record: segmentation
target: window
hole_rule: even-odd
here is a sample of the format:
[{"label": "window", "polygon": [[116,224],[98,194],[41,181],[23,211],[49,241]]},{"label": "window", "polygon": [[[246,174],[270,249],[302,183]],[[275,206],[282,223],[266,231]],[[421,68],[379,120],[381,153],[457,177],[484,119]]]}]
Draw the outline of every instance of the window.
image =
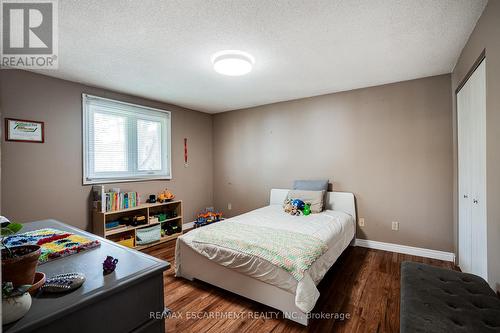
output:
[{"label": "window", "polygon": [[83,110],[83,138],[84,148],[83,183],[87,184],[158,179],[171,179],[171,159],[170,112],[108,99],[82,94]]}]

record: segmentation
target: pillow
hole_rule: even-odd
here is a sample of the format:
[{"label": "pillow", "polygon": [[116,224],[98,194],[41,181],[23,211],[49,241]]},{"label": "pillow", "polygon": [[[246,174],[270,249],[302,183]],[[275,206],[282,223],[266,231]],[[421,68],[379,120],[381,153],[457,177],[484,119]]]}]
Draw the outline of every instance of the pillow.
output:
[{"label": "pillow", "polygon": [[325,180],[295,180],[294,182],[293,189],[296,190],[319,191],[325,191],[325,194],[328,190],[328,186],[329,180],[327,179]]},{"label": "pillow", "polygon": [[319,213],[323,210],[324,202],[323,200],[324,196],[324,191],[316,191],[294,190],[290,190],[287,196],[287,199],[299,199],[306,203],[311,204],[311,213]]}]

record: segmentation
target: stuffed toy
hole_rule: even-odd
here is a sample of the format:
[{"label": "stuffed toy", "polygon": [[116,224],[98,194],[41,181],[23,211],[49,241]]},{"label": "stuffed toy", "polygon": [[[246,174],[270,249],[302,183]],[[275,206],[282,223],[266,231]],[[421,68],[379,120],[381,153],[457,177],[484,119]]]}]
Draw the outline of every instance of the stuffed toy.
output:
[{"label": "stuffed toy", "polygon": [[292,207],[293,207],[291,212],[289,213],[294,216],[298,216],[302,215],[302,211],[297,208],[297,206],[292,205]]},{"label": "stuffed toy", "polygon": [[302,210],[303,215],[306,216],[311,214],[310,206],[312,206],[308,203],[307,202],[304,206],[304,208]]},{"label": "stuffed toy", "polygon": [[303,210],[305,206],[305,204],[302,200],[296,199],[286,199],[283,206],[285,212],[291,215],[295,216],[299,216],[303,214],[302,208]]},{"label": "stuffed toy", "polygon": [[285,212],[285,213],[292,214],[293,209],[294,211],[294,207],[291,203],[291,201],[290,199],[286,199],[284,203],[283,208]]},{"label": "stuffed toy", "polygon": [[303,210],[305,205],[305,204],[302,200],[298,199],[293,199],[291,203],[292,205],[297,207],[298,210]]}]

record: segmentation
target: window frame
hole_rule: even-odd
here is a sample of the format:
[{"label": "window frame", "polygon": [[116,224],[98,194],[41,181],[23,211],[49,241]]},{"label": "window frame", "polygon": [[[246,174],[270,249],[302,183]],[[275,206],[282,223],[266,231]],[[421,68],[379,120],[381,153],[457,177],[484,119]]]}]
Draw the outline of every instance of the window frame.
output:
[{"label": "window frame", "polygon": [[[128,182],[133,182],[159,180],[172,180],[172,159],[171,148],[172,144],[171,125],[172,119],[170,111],[145,106],[121,101],[83,93],[82,94],[82,139],[83,143],[82,148],[83,168],[82,179],[83,185],[89,185]],[[89,130],[90,110],[91,102],[89,101],[100,103],[105,107],[117,109],[117,113],[134,113],[134,110],[148,111],[165,114],[165,124],[162,126],[162,146],[166,144],[165,152],[167,156],[162,156],[162,167],[165,163],[167,175],[163,173],[163,169],[153,175],[150,171],[139,172],[134,170],[136,175],[124,174],[123,177],[117,176],[113,176],[114,172],[109,173],[106,177],[97,177],[91,178],[89,173],[92,168],[88,159],[88,149],[90,144]],[[137,132],[135,132],[136,138],[133,142],[135,147],[134,156],[137,161]],[[149,120],[146,116],[143,120]],[[127,143],[131,142],[130,138]]]}]

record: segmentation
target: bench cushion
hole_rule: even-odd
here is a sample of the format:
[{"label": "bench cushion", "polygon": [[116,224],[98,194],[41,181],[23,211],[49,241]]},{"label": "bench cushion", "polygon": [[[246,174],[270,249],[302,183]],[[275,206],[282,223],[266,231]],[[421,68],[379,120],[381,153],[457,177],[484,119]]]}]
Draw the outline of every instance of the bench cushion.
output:
[{"label": "bench cushion", "polygon": [[403,262],[401,268],[401,292],[400,333],[419,332],[500,332],[500,300],[486,282],[478,276],[413,262]]}]

